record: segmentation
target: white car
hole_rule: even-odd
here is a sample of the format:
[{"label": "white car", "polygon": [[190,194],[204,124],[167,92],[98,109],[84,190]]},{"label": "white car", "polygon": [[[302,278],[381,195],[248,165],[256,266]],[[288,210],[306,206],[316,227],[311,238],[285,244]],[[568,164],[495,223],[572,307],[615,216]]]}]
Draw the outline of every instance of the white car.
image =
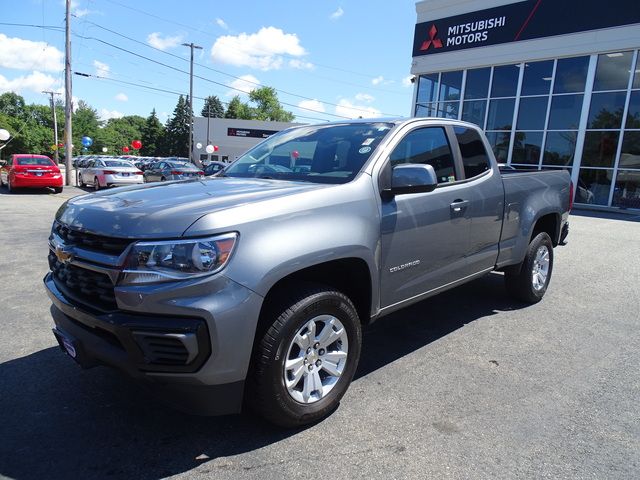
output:
[{"label": "white car", "polygon": [[89,162],[87,166],[80,171],[78,178],[78,185],[82,187],[87,185],[92,187],[96,190],[111,186],[118,186],[144,183],[143,172],[136,168],[132,162],[124,160],[114,159],[94,159]]}]

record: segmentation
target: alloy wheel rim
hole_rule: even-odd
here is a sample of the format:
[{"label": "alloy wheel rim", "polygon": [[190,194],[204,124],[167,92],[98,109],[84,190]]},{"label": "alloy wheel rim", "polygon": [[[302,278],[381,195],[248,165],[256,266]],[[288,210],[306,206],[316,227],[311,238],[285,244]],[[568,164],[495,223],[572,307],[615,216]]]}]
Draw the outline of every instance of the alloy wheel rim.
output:
[{"label": "alloy wheel rim", "polygon": [[548,247],[543,245],[538,248],[533,264],[532,275],[532,282],[533,288],[537,291],[542,290],[546,284],[549,272],[550,260],[550,253]]},{"label": "alloy wheel rim", "polygon": [[335,386],[344,372],[348,356],[348,340],[347,333],[342,323],[335,317],[331,315],[320,315],[311,319],[298,329],[294,335],[289,345],[283,368],[283,381],[288,393],[295,401],[305,404],[312,404],[327,396]]}]

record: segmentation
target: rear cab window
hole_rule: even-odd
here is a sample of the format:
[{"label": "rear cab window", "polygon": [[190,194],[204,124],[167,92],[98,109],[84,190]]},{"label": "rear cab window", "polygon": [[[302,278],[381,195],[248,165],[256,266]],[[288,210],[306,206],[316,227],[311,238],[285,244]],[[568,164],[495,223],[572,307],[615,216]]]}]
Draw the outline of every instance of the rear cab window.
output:
[{"label": "rear cab window", "polygon": [[391,167],[401,164],[430,164],[434,169],[438,180],[438,184],[443,185],[457,181],[454,159],[447,137],[444,127],[423,127],[409,132],[398,144],[394,149],[390,156]]},{"label": "rear cab window", "polygon": [[459,126],[454,126],[454,132],[457,140],[461,155],[464,169],[465,178],[470,179],[483,174],[491,169],[489,159],[483,142],[479,132],[471,128]]}]

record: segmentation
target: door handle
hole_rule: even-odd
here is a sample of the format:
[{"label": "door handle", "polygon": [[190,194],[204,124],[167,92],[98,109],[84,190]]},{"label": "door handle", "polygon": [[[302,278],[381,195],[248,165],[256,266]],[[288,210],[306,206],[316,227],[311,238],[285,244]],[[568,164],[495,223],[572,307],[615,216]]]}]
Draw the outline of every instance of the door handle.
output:
[{"label": "door handle", "polygon": [[462,213],[467,207],[470,201],[458,199],[456,200],[450,204],[450,208],[452,212],[452,213],[457,214]]}]

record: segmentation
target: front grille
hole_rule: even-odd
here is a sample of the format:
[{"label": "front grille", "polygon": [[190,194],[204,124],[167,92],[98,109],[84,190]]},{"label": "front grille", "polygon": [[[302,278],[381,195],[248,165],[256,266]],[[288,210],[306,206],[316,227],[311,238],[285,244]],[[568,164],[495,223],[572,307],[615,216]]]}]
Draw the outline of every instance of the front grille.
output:
[{"label": "front grille", "polygon": [[166,365],[177,366],[186,365],[191,362],[197,353],[197,340],[195,334],[181,334],[142,332],[134,332],[134,337],[144,354],[146,362],[157,365]]},{"label": "front grille", "polygon": [[108,311],[117,309],[113,284],[107,275],[73,265],[61,263],[51,251],[48,257],[50,267],[57,286],[61,289],[63,293],[75,300],[91,308]]},{"label": "front grille", "polygon": [[119,255],[135,240],[120,238],[108,237],[84,232],[79,230],[73,229],[68,226],[56,221],[53,226],[52,230],[63,240],[65,245],[73,245],[90,250],[113,255]]}]

